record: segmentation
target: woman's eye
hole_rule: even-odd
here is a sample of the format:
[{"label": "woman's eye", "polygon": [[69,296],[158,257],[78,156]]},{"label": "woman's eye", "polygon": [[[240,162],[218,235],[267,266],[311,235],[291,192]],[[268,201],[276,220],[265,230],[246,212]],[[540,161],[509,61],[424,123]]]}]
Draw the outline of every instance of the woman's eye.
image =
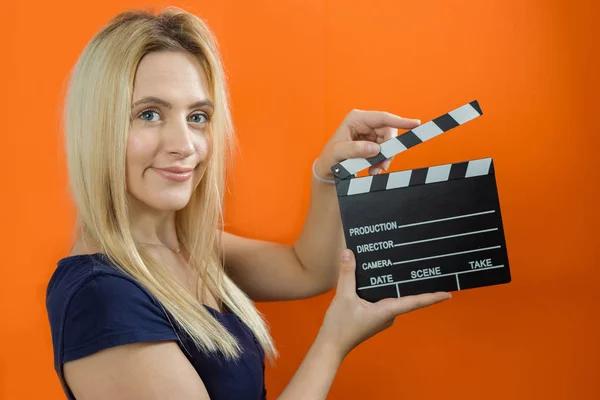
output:
[{"label": "woman's eye", "polygon": [[190,116],[191,123],[192,122],[197,123],[203,123],[207,122],[208,118],[207,118],[206,114],[202,113],[197,113]]},{"label": "woman's eye", "polygon": [[145,121],[154,122],[158,120],[159,116],[158,112],[152,110],[148,110],[143,112],[140,114],[141,119]]}]

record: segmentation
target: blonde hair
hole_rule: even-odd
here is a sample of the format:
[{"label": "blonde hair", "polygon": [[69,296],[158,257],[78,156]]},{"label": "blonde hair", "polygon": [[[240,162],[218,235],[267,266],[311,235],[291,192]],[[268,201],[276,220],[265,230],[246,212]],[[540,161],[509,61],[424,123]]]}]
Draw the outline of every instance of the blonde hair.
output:
[{"label": "blonde hair", "polygon": [[164,307],[201,350],[212,352],[219,351],[230,359],[239,357],[241,349],[237,341],[199,301],[141,248],[136,247],[130,226],[125,173],[126,146],[131,117],[131,106],[134,78],[139,61],[148,53],[158,51],[184,51],[196,57],[204,68],[215,109],[212,117],[213,153],[203,177],[186,207],[176,212],[176,231],[182,248],[190,254],[189,265],[214,294],[249,327],[271,361],[277,354],[264,320],[252,302],[225,273],[220,252],[220,234],[223,223],[223,204],[225,185],[225,165],[233,134],[225,77],[216,41],[208,26],[199,18],[180,9],[169,7],[157,16],[143,11],[128,11],[117,16],[93,38],[83,51],[72,73],[65,104],[64,119],[70,188],[77,208],[77,223],[82,231],[91,237],[102,251],[117,267],[143,285]]}]

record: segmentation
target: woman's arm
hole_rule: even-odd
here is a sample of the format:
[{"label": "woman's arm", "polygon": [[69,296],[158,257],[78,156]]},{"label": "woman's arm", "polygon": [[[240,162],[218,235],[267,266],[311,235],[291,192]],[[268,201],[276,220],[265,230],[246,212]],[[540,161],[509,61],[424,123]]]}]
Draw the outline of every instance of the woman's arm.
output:
[{"label": "woman's arm", "polygon": [[338,261],[340,252],[346,247],[341,220],[338,200],[335,185],[330,184],[319,181],[313,177],[311,184],[311,193],[309,209],[301,232],[294,244],[293,248],[299,260],[309,274],[316,277],[316,281],[321,282],[325,291],[332,289],[337,281],[339,266]]},{"label": "woman's arm", "polygon": [[298,370],[286,388],[277,400],[296,400],[305,399],[318,400],[326,398],[338,369],[343,360],[350,351],[366,340],[391,326],[399,315],[438,303],[451,297],[449,293],[430,293],[399,298],[388,298],[375,303],[371,303],[363,300],[358,297],[355,290],[355,258],[350,251],[345,250],[342,254],[342,258],[337,287],[336,294],[326,313],[324,320],[317,337]]},{"label": "woman's arm", "polygon": [[179,348],[176,342],[170,341],[163,342],[148,342],[127,344],[105,349],[91,355],[65,363],[63,368],[65,379],[74,396],[79,400],[109,399],[114,400],[124,399],[211,400],[202,381],[193,367]]},{"label": "woman's arm", "polygon": [[[307,270],[320,281],[332,287],[336,284],[338,268],[338,258],[341,250],[346,247],[335,185],[322,182],[313,177],[310,206],[305,224],[294,246],[298,258]],[[418,120],[406,119],[385,112],[353,110],[345,118],[316,161],[315,172],[319,177],[331,180],[335,179],[330,168],[337,163],[352,158],[369,158],[380,154],[380,144],[396,136],[398,128],[411,129],[419,124]],[[390,166],[391,159],[379,163],[369,168],[369,175],[376,175]]]},{"label": "woman's arm", "polygon": [[345,246],[337,197],[334,185],[321,182],[313,177],[309,210],[301,233],[293,246],[286,245],[265,241],[248,239],[224,232],[222,238],[225,266],[230,276],[243,291],[255,301],[271,301],[292,300],[306,298],[327,292],[334,287],[337,279],[339,253]]},{"label": "woman's arm", "polygon": [[306,399],[317,400],[326,398],[339,367],[343,361],[343,357],[336,346],[331,343],[324,337],[319,335],[312,345],[292,379],[278,398],[278,400],[291,400]]},{"label": "woman's arm", "polygon": [[[311,196],[309,208],[302,231],[292,247],[265,241],[248,239],[225,233],[223,237],[224,265],[232,278],[254,301],[272,301],[298,299],[313,296],[327,291],[334,287],[338,270],[337,256],[345,245],[336,190],[333,184],[324,183],[313,177],[311,184]],[[419,120],[407,119],[383,112],[355,110],[349,113],[317,159],[315,169],[318,176],[327,179],[334,179],[330,167],[346,159],[353,158],[368,158],[379,154],[379,145],[397,135],[398,128],[410,129],[418,125]],[[387,169],[392,159],[378,163],[370,168],[369,174],[378,174],[380,169]]]}]

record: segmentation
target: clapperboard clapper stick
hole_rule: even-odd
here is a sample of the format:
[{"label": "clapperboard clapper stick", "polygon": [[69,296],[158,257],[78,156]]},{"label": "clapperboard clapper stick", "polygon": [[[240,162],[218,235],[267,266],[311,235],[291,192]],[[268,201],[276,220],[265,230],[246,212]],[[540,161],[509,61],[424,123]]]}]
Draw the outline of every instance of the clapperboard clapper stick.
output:
[{"label": "clapperboard clapper stick", "polygon": [[437,291],[452,291],[508,283],[511,279],[492,157],[357,178],[356,173],[482,115],[481,108],[476,100],[380,144],[381,154],[368,159],[348,159],[332,167],[335,178],[346,244],[356,255],[356,272],[357,292],[360,297],[372,302],[389,297],[397,297]]}]

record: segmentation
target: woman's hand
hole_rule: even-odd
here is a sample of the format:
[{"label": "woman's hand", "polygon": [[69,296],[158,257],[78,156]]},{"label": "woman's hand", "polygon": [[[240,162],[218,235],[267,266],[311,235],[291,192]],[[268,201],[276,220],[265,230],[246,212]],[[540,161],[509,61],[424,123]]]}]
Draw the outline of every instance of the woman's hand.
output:
[{"label": "woman's hand", "polygon": [[359,298],[356,293],[355,274],[355,259],[353,253],[346,248],[341,254],[341,265],[336,295],[327,311],[319,333],[319,338],[335,348],[341,360],[354,348],[362,342],[391,326],[397,316],[408,312],[435,304],[451,298],[450,293],[443,292],[423,294],[398,298],[386,298],[375,303],[371,303]]},{"label": "woman's hand", "polygon": [[[416,127],[420,124],[420,120],[403,118],[386,112],[353,110],[344,119],[333,136],[325,146],[315,165],[315,170],[320,177],[327,179],[334,179],[331,170],[332,166],[346,159],[353,158],[370,158],[380,153],[379,144],[397,136],[398,129],[411,129]],[[389,168],[392,158],[373,165],[369,169],[369,175],[375,175]]]}]

